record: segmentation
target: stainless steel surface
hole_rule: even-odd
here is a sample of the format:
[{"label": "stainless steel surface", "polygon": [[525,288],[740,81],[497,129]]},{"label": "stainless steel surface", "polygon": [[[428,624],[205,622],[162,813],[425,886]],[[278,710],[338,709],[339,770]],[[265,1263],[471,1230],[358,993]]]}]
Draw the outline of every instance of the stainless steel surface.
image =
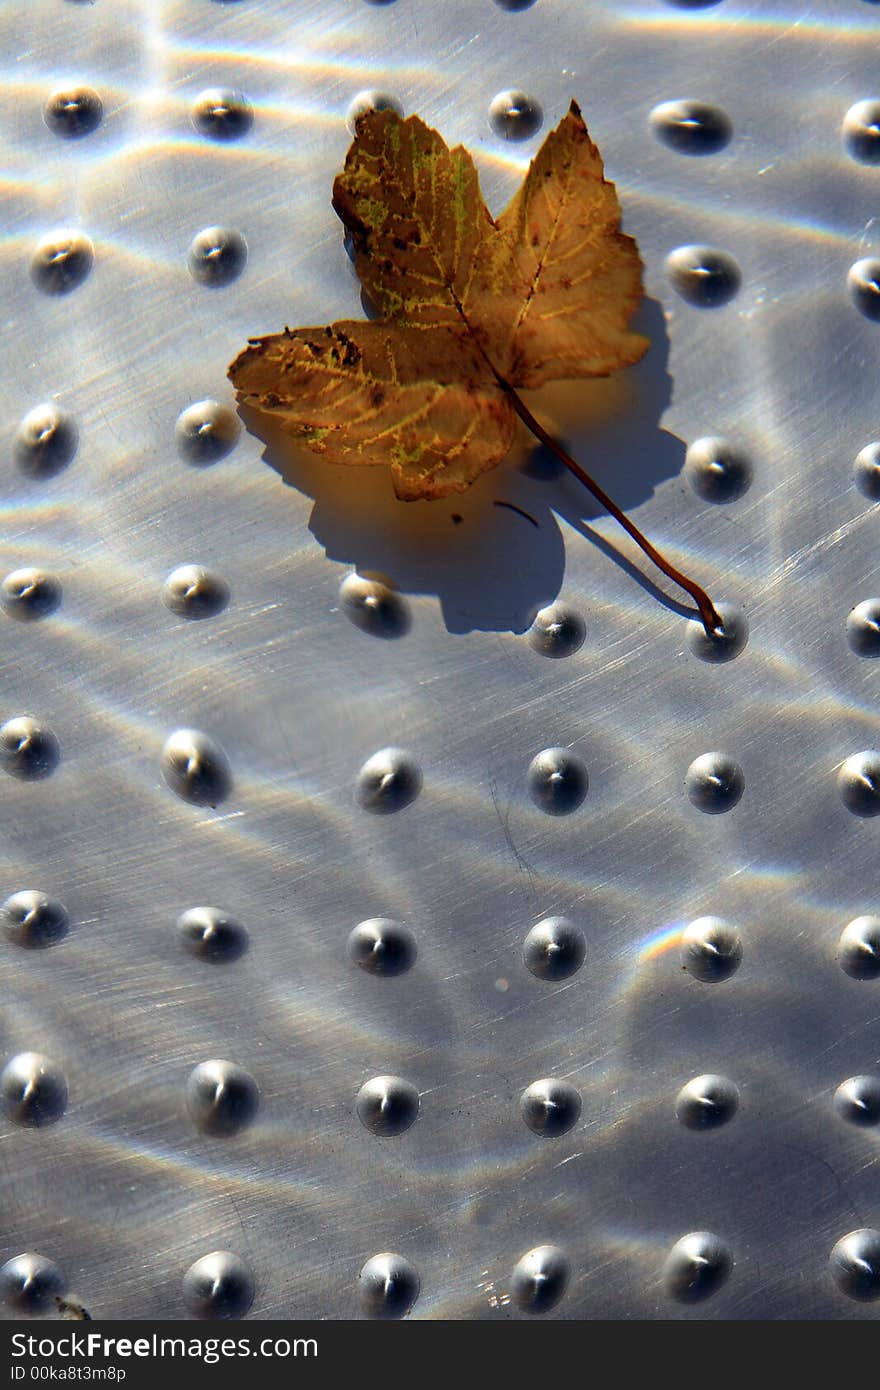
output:
[{"label": "stainless steel surface", "polygon": [[[4,1317],[48,1309],[63,1285],[98,1318],[244,1313],[262,1317],[863,1318],[879,1314],[880,1258],[876,1078],[880,1071],[878,906],[877,405],[880,169],[873,120],[880,7],[863,0],[692,3],[301,0],[11,0],[0,11],[4,177],[0,670],[0,899],[4,904],[0,1146]],[[645,362],[611,381],[545,388],[530,404],[652,537],[730,610],[725,646],[705,642],[675,595],[663,599],[620,531],[524,437],[509,462],[452,503],[396,504],[386,475],[297,463],[289,487],[234,417],[225,367],[249,336],[362,312],[329,197],[353,104],[380,94],[474,150],[489,206],[498,211],[573,96],[580,102],[646,262]],[[531,1124],[561,1095],[571,1125]]]}]

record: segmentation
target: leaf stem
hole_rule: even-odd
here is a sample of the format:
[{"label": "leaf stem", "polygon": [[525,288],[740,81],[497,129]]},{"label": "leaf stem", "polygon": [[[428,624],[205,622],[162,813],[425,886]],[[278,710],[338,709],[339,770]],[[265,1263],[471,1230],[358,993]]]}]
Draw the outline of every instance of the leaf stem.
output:
[{"label": "leaf stem", "polygon": [[723,626],[721,618],[705,590],[693,580],[673,566],[652,544],[591,476],[574,460],[530,412],[513,387],[499,377],[499,382],[508,394],[517,413],[527,427],[574,475],[597,499],[608,512],[627,532],[659,569],[693,597],[706,631],[710,635]]}]

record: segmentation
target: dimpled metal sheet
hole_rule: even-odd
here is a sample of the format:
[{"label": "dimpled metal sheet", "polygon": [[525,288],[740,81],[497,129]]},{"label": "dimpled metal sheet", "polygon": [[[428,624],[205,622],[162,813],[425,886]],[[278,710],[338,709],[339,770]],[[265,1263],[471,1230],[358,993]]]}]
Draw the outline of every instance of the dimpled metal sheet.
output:
[{"label": "dimpled metal sheet", "polygon": [[[880,6],[865,0],[595,0],[149,0],[12,0],[0,13],[4,169],[0,749],[3,1315],[52,1313],[63,1289],[99,1317],[867,1318],[880,1311],[880,964],[878,636],[880,245]],[[676,594],[658,588],[624,535],[523,435],[508,462],[453,502],[396,504],[385,470],[329,470],[308,458],[280,477],[277,448],[242,430],[224,370],[249,336],[363,312],[329,193],[358,108],[395,103],[473,150],[489,207],[499,211],[573,96],[580,102],[645,260],[647,358],[621,377],[536,393],[531,406],[678,565],[694,573],[722,608],[724,632],[710,641]]]}]

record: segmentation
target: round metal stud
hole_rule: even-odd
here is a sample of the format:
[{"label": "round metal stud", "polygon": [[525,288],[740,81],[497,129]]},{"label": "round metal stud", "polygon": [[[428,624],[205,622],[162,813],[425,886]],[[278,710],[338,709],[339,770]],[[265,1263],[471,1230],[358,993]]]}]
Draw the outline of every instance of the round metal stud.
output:
[{"label": "round metal stud", "polygon": [[872,442],[859,451],[854,462],[853,474],[856,487],[864,496],[873,501],[880,501],[880,442]]},{"label": "round metal stud", "polygon": [[237,1319],[246,1315],[252,1305],[255,1294],[255,1284],[252,1272],[244,1259],[229,1251],[219,1250],[206,1255],[195,1261],[186,1272],[183,1282],[184,1298],[191,1311],[198,1317],[208,1319]]},{"label": "round metal stud", "polygon": [[856,161],[872,165],[880,163],[880,100],[868,99],[857,102],[847,111],[843,124],[843,135],[844,145],[849,155]]},{"label": "round metal stud", "polygon": [[18,1313],[35,1313],[42,1312],[53,1306],[55,1297],[62,1294],[67,1284],[58,1266],[51,1260],[41,1255],[29,1252],[15,1256],[0,1267],[0,1296],[7,1305]]},{"label": "round metal stud", "polygon": [[217,575],[205,567],[193,563],[179,566],[169,574],[164,583],[162,591],[163,602],[170,611],[181,617],[197,620],[215,616],[225,608],[229,600],[229,589],[225,582]]},{"label": "round metal stud", "polygon": [[22,890],[7,898],[0,908],[0,923],[8,939],[27,949],[41,949],[54,945],[65,937],[69,928],[69,919],[65,908],[61,903],[36,890]]},{"label": "round metal stud", "polygon": [[527,784],[530,797],[538,808],[549,815],[562,816],[570,814],[582,804],[587,794],[589,783],[587,771],[581,760],[567,748],[551,747],[541,751],[530,763],[527,774]]},{"label": "round metal stud", "polygon": [[178,917],[176,925],[180,940],[189,952],[201,959],[213,963],[228,963],[240,958],[248,948],[249,936],[245,927],[233,917],[215,907],[194,907],[184,912]]},{"label": "round metal stud", "polygon": [[732,441],[716,436],[706,436],[694,440],[688,447],[685,459],[684,474],[693,490],[702,500],[715,504],[725,504],[742,496],[750,487],[753,476],[753,466],[750,458],[744,449]]},{"label": "round metal stud", "polygon": [[539,1136],[547,1138],[557,1137],[571,1130],[580,1118],[582,1103],[580,1094],[574,1086],[558,1078],[544,1078],[533,1083],[523,1092],[520,1103],[522,1118],[529,1129]]},{"label": "round metal stud", "polygon": [[368,973],[382,977],[390,977],[402,974],[411,969],[416,957],[416,945],[413,935],[405,926],[387,918],[374,918],[363,921],[354,928],[348,939],[348,949],[352,960]]},{"label": "round metal stud", "polygon": [[720,249],[701,245],[687,245],[676,249],[666,259],[666,270],[672,286],[687,303],[699,308],[716,308],[725,305],[734,298],[740,288],[742,276],[738,264],[730,254]]},{"label": "round metal stud", "polygon": [[512,1272],[511,1289],[513,1300],[522,1311],[532,1314],[545,1313],[554,1307],[564,1295],[570,1276],[570,1264],[567,1256],[559,1247],[552,1245],[543,1245],[530,1250],[519,1259]]},{"label": "round metal stud", "polygon": [[694,1130],[708,1130],[717,1128],[727,1123],[737,1112],[739,1101],[739,1093],[734,1083],[722,1076],[714,1074],[703,1074],[694,1078],[683,1086],[676,1097],[675,1108],[676,1117],[684,1127]]},{"label": "round metal stud", "polygon": [[540,128],[543,120],[543,113],[539,103],[532,97],[525,93],[514,89],[509,89],[499,93],[491,102],[489,110],[489,123],[494,133],[505,140],[514,141],[527,140],[536,134]]},{"label": "round metal stud", "polygon": [[373,1078],[364,1084],[359,1091],[356,1100],[356,1112],[362,1124],[373,1134],[382,1137],[392,1137],[402,1134],[414,1124],[418,1116],[420,1104],[418,1092],[414,1086],[401,1078],[389,1075],[382,1075]]},{"label": "round metal stud", "polygon": [[664,102],[653,109],[650,115],[650,124],[656,136],[666,145],[680,154],[700,156],[717,153],[729,143],[732,135],[732,127],[729,117],[721,108],[703,101],[682,99]]},{"label": "round metal stud", "polygon": [[100,97],[95,90],[87,86],[61,87],[52,92],[45,105],[43,114],[46,125],[55,134],[64,138],[80,138],[93,132],[101,123],[103,116],[103,105]]},{"label": "round metal stud", "polygon": [[247,244],[244,237],[237,231],[219,226],[211,226],[200,231],[194,238],[188,250],[187,262],[190,273],[198,283],[208,288],[222,288],[235,281],[242,273],[247,263]]},{"label": "round metal stud", "polygon": [[685,787],[689,800],[699,810],[707,814],[722,814],[734,808],[742,797],[745,786],[743,773],[738,764],[726,754],[717,751],[701,755],[690,764],[686,774]]},{"label": "round metal stud", "polygon": [[839,794],[846,808],[853,814],[862,818],[869,818],[880,814],[880,752],[873,750],[865,750],[846,759],[839,770],[837,780]]},{"label": "round metal stud", "polygon": [[383,1319],[400,1319],[408,1314],[417,1300],[420,1292],[420,1281],[416,1268],[406,1259],[397,1253],[385,1252],[374,1256],[363,1265],[358,1278],[360,1303],[367,1316]]},{"label": "round metal stud", "polygon": [[233,411],[214,400],[206,399],[192,404],[181,413],[176,424],[176,437],[179,453],[189,463],[198,466],[208,466],[223,458],[235,447],[241,432],[240,422]]},{"label": "round metal stud", "polygon": [[218,141],[233,141],[247,134],[253,124],[253,113],[250,104],[241,92],[235,89],[218,87],[205,90],[197,97],[192,109],[192,122],[198,133]]},{"label": "round metal stud", "polygon": [[195,1066],[188,1079],[186,1090],[186,1103],[191,1117],[199,1130],[213,1137],[228,1137],[246,1128],[253,1120],[259,1107],[259,1088],[249,1072],[232,1062],[214,1059]]},{"label": "round metal stud", "polygon": [[186,728],[175,731],[166,741],[161,755],[161,771],[166,784],[182,799],[194,804],[215,807],[230,794],[232,783],[231,773],[225,754],[218,744],[201,731]]},{"label": "round metal stud", "polygon": [[351,101],[346,114],[346,124],[350,133],[354,135],[358,117],[370,111],[379,111],[392,110],[402,119],[404,114],[403,106],[395,96],[379,89],[367,89],[357,93]]},{"label": "round metal stud", "polygon": [[365,762],[358,775],[355,794],[358,804],[364,809],[377,814],[391,814],[407,807],[417,798],[422,786],[422,776],[418,765],[409,753],[398,748],[389,747],[379,751]]},{"label": "round metal stud", "polygon": [[676,1301],[690,1303],[700,1301],[713,1295],[727,1280],[734,1265],[729,1248],[718,1236],[706,1231],[696,1231],[683,1236],[671,1249],[664,1265],[663,1280],[667,1291]]},{"label": "round metal stud", "polygon": [[410,627],[410,615],[408,606],[404,597],[382,582],[353,573],[347,576],[340,586],[339,596],[341,609],[354,625],[369,635],[386,639],[394,639],[405,635]]},{"label": "round metal stud", "polygon": [[857,309],[867,318],[873,321],[880,321],[880,259],[870,257],[859,260],[852,265],[847,276],[847,286],[852,300]]},{"label": "round metal stud", "polygon": [[16,1123],[31,1127],[39,1127],[56,1122],[66,1111],[68,1100],[68,1088],[65,1076],[56,1063],[41,1053],[23,1052],[10,1059],[0,1074],[0,1096],[6,1115]]},{"label": "round metal stud", "polygon": [[527,640],[533,650],[544,656],[557,659],[567,657],[578,651],[585,641],[586,625],[582,616],[568,604],[557,601],[538,612],[527,634]]},{"label": "round metal stud", "polygon": [[31,478],[42,480],[56,475],[72,461],[78,446],[78,430],[72,418],[52,403],[44,403],[29,411],[20,423],[13,446],[14,459],[21,472]]},{"label": "round metal stud", "polygon": [[48,616],[59,607],[62,597],[62,586],[55,576],[39,569],[29,567],[12,571],[4,578],[0,587],[0,606],[7,615],[19,621],[35,621]]},{"label": "round metal stud", "polygon": [[524,963],[531,973],[542,980],[555,981],[567,978],[579,970],[584,960],[586,952],[586,941],[582,930],[563,916],[554,916],[542,920],[532,927],[525,939],[523,950]]},{"label": "round metal stud", "polygon": [[681,966],[695,978],[706,983],[715,983],[728,979],[739,968],[742,958],[742,944],[739,931],[735,926],[717,917],[708,916],[695,919],[683,930],[681,945]]},{"label": "round metal stud", "polygon": [[78,230],[64,228],[49,234],[41,239],[35,248],[30,264],[30,276],[36,288],[46,294],[55,296],[66,295],[83,283],[90,273],[94,260],[94,248],[89,238]]},{"label": "round metal stud", "polygon": [[858,1075],[849,1078],[840,1084],[835,1092],[834,1101],[835,1110],[840,1117],[855,1125],[866,1127],[877,1125],[880,1120],[880,1077],[873,1075]]},{"label": "round metal stud", "polygon": [[858,980],[871,980],[880,978],[880,917],[865,915],[854,919],[844,929],[839,940],[838,957],[841,968],[851,977]]},{"label": "round metal stud", "polygon": [[744,649],[747,643],[749,630],[748,621],[742,608],[736,604],[716,601],[715,608],[721,620],[721,627],[708,633],[702,622],[695,620],[688,622],[687,640],[690,651],[701,660],[714,664],[724,663],[737,657]]},{"label": "round metal stud", "polygon": [[856,654],[863,657],[872,658],[880,656],[880,599],[869,599],[861,602],[852,609],[846,620],[846,634],[849,645]]},{"label": "round metal stud", "polygon": [[59,742],[52,731],[30,716],[17,716],[0,726],[0,766],[9,774],[21,780],[41,780],[51,775],[59,764],[61,753]]},{"label": "round metal stud", "polygon": [[831,1273],[840,1290],[851,1298],[861,1301],[872,1301],[880,1297],[880,1231],[869,1228],[861,1228],[848,1233],[836,1243],[831,1252],[830,1261]]}]

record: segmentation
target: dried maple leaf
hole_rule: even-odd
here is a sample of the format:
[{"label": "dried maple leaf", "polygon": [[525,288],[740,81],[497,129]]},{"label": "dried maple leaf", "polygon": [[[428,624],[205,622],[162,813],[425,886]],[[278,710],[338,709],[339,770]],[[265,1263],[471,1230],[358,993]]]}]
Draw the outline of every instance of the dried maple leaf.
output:
[{"label": "dried maple leaf", "polygon": [[496,221],[484,204],[473,159],[461,145],[450,151],[438,133],[414,116],[404,120],[391,110],[368,112],[357,119],[356,136],[333,190],[333,206],[352,236],[359,279],[381,317],[376,321],[345,321],[253,339],[228,370],[241,402],[273,416],[292,434],[331,463],[389,465],[395,493],[403,500],[433,499],[464,491],[480,474],[498,464],[512,447],[516,414],[574,471],[660,567],[695,597],[707,629],[721,624],[703,589],[669,565],[598,486],[542,428],[518,396],[516,388],[532,388],[552,379],[604,376],[639,360],[650,344],[627,326],[642,297],[641,263],[635,241],[620,231],[620,204],[575,102],[544,142],[516,196]]}]

